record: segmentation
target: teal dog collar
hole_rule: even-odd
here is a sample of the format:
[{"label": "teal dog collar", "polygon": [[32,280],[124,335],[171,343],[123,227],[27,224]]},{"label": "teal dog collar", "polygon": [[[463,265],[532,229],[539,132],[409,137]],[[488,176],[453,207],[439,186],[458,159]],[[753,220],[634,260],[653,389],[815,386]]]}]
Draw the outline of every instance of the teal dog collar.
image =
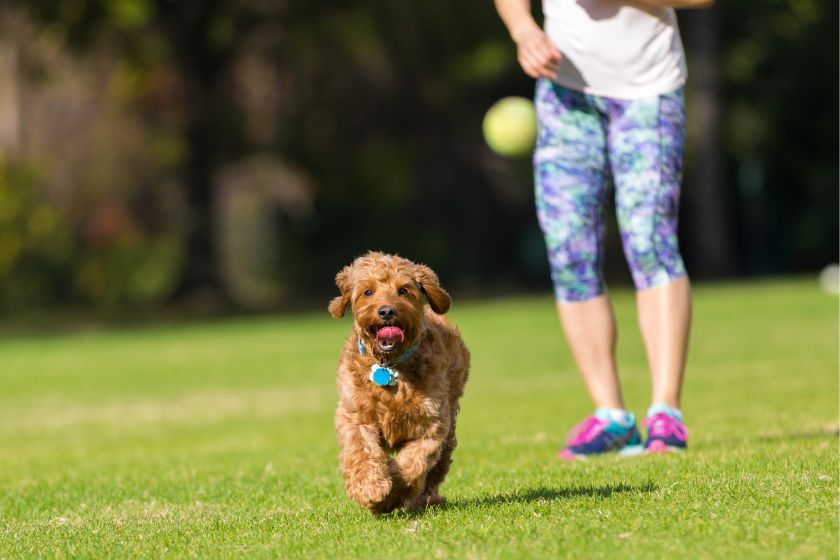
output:
[{"label": "teal dog collar", "polygon": [[[380,387],[395,386],[399,377],[399,372],[394,369],[394,366],[404,362],[414,354],[419,347],[419,342],[407,349],[406,349],[398,359],[394,361],[372,364],[369,379]],[[361,355],[365,355],[365,347],[360,337],[358,339],[358,348]]]}]

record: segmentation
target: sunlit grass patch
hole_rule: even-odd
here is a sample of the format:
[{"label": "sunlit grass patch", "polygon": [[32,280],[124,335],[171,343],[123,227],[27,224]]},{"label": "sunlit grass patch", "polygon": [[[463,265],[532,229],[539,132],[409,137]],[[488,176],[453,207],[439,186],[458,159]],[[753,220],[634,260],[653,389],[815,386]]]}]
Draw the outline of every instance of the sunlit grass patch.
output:
[{"label": "sunlit grass patch", "polygon": [[[332,420],[335,405],[334,370],[350,320],[334,321],[324,313],[293,317],[247,318],[193,324],[6,339],[0,348],[0,557],[246,557],[365,558],[676,557],[838,557],[838,347],[837,301],[809,281],[780,281],[698,287],[684,407],[690,434],[690,451],[678,456],[597,459],[568,465],[553,458],[567,430],[592,409],[565,347],[550,297],[513,298],[463,304],[457,300],[452,314],[472,352],[472,370],[459,420],[459,446],[444,489],[449,507],[417,514],[397,513],[377,519],[348,500],[342,492]],[[620,330],[619,361],[628,405],[640,415],[648,404],[650,382],[636,326],[632,293],[614,293]]]}]

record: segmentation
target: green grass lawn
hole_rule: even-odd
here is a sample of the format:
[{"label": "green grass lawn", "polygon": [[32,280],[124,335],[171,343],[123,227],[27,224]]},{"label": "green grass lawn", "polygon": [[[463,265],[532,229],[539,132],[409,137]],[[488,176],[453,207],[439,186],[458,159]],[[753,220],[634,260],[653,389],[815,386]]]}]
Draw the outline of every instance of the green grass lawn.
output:
[{"label": "green grass lawn", "polygon": [[[592,410],[562,339],[550,296],[456,304],[451,314],[472,352],[473,365],[459,421],[459,447],[443,490],[451,502],[445,509],[376,518],[345,498],[337,466],[337,446],[332,426],[335,364],[351,320],[334,321],[326,314],[223,320],[165,326],[92,330],[63,335],[7,337],[0,342],[0,558],[40,557],[153,558],[211,557],[518,558],[580,557],[693,558],[774,557],[838,557],[838,299],[821,293],[814,279],[697,287],[695,294],[695,322],[683,404],[692,448],[685,455],[600,459],[572,464],[559,463],[554,456],[568,429]],[[628,406],[642,415],[648,403],[650,385],[636,325],[631,291],[614,293],[620,330],[619,357]]]}]

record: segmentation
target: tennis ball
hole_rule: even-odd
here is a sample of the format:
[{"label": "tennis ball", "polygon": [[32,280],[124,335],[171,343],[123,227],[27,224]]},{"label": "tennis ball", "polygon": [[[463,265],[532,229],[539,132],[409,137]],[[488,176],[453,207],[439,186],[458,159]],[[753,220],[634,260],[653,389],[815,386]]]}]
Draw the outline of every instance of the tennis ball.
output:
[{"label": "tennis ball", "polygon": [[483,121],[483,131],[486,142],[491,149],[502,156],[511,157],[523,156],[531,152],[534,146],[537,132],[535,111],[533,104],[528,98],[510,96],[497,101],[487,112]]}]

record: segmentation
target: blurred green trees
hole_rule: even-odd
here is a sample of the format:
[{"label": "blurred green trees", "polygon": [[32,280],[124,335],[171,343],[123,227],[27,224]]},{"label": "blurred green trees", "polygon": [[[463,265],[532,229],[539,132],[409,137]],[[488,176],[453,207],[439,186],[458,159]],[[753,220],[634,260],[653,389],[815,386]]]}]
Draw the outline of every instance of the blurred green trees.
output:
[{"label": "blurred green trees", "polygon": [[760,3],[726,2],[723,34],[726,47],[720,69],[725,90],[724,141],[722,148],[728,163],[728,182],[736,194],[733,198],[734,218],[738,231],[739,253],[744,272],[759,273],[810,270],[838,260],[838,69],[838,2],[813,0],[774,0]]},{"label": "blurred green trees", "polygon": [[0,303],[4,308],[12,306],[15,302],[46,303],[67,296],[63,291],[60,279],[62,273],[72,262],[72,248],[68,242],[68,229],[58,208],[43,197],[37,187],[40,178],[37,170],[34,166],[0,160],[0,287]]},{"label": "blurred green trees", "polygon": [[[385,1],[288,3],[253,0],[8,0],[0,10],[0,244],[0,304],[5,307],[83,301],[115,305],[200,296],[258,308],[329,291],[335,270],[369,247],[397,252],[433,265],[449,283],[482,291],[548,284],[543,244],[533,213],[529,161],[505,161],[484,147],[480,124],[484,111],[502,95],[531,95],[533,84],[516,66],[514,50],[490,2],[471,0],[452,5]],[[837,2],[768,0],[759,4],[742,0],[717,6],[717,51],[693,50],[692,35],[709,31],[695,14],[680,13],[691,65],[707,64],[716,73],[719,138],[710,139],[722,163],[719,185],[698,184],[698,152],[689,155],[683,228],[687,261],[695,278],[713,269],[692,243],[714,222],[732,233],[724,240],[739,264],[728,273],[778,273],[813,269],[837,258],[838,169],[837,164]],[[713,215],[691,213],[713,191],[723,196]],[[611,277],[626,278],[620,256],[609,260]]]}]

